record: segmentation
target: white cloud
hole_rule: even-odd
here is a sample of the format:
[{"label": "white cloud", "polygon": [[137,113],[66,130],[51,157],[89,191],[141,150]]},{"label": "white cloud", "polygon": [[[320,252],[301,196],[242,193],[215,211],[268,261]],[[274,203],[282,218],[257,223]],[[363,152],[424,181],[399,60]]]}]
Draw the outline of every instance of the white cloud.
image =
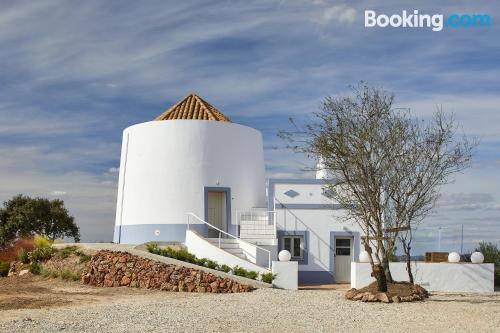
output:
[{"label": "white cloud", "polygon": [[354,22],[356,17],[356,11],[354,8],[344,5],[333,5],[323,10],[323,14],[322,17],[325,22],[334,22],[350,24]]},{"label": "white cloud", "polygon": [[488,193],[450,193],[443,195],[439,202],[439,209],[456,210],[496,210],[500,209],[500,203],[496,202],[496,201],[492,194]]},{"label": "white cloud", "polygon": [[51,191],[50,194],[50,195],[55,196],[63,196],[67,194],[67,192],[60,190],[53,190],[55,191]]},{"label": "white cloud", "polygon": [[111,173],[119,173],[120,168],[118,167],[112,167],[108,169],[108,172]]}]

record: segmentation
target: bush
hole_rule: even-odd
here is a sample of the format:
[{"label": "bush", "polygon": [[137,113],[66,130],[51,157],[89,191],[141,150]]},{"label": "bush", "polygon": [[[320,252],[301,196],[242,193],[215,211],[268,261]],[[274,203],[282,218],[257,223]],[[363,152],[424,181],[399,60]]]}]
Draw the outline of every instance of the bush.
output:
[{"label": "bush", "polygon": [[[153,243],[148,243],[146,246],[148,252],[159,255],[187,262],[228,273],[232,270],[227,264],[220,265],[216,262],[206,258],[198,258],[184,249],[176,250],[169,247],[164,248],[160,248],[157,244]],[[256,280],[258,276],[258,272],[253,271],[249,271],[237,266],[232,269],[234,275],[245,277],[251,279]]]},{"label": "bush", "polygon": [[30,262],[38,262],[47,260],[51,258],[53,254],[54,250],[50,247],[38,247],[40,248],[36,248],[28,254],[28,259],[29,257]]},{"label": "bush", "polygon": [[70,247],[65,247],[58,251],[59,257],[62,259],[64,259],[68,257],[72,254],[77,254],[78,247],[76,246],[68,246]]},{"label": "bush", "polygon": [[484,256],[484,263],[493,263],[495,266],[495,285],[500,285],[500,250],[496,244],[489,242],[480,242],[479,247],[474,250],[481,252]]},{"label": "bush", "polygon": [[29,266],[29,272],[30,272],[35,275],[39,275],[41,272],[41,267],[39,263],[37,262],[31,262],[31,264]]},{"label": "bush", "polygon": [[217,270],[222,271],[226,273],[228,273],[232,270],[231,269],[228,265],[224,264],[223,265],[219,265],[217,268]]},{"label": "bush", "polygon": [[28,254],[29,252],[22,248],[23,249],[20,249],[17,255],[17,259],[24,264],[28,264],[29,263],[29,259]]},{"label": "bush", "polygon": [[205,267],[212,269],[216,269],[218,266],[218,264],[214,261],[207,259],[206,262]]},{"label": "bush", "polygon": [[79,274],[76,273],[76,272],[66,269],[62,271],[61,271],[60,275],[61,279],[66,280],[68,280],[75,281],[79,279]]},{"label": "bush", "polygon": [[52,241],[49,240],[45,237],[41,235],[35,235],[33,241],[34,239],[34,244],[35,248],[44,248],[51,247],[52,245]]},{"label": "bush", "polygon": [[0,261],[0,275],[1,277],[5,277],[7,276],[10,269],[10,263],[6,262]]},{"label": "bush", "polygon": [[24,250],[24,251],[28,252],[34,249],[33,239],[29,238],[20,238],[4,247],[0,247],[0,261],[12,262],[17,259],[17,256],[20,250]]},{"label": "bush", "polygon": [[82,253],[78,255],[80,256],[80,258],[79,262],[82,263],[86,263],[90,261],[92,257],[91,255],[87,255],[87,254]]},{"label": "bush", "polygon": [[232,269],[234,275],[245,277],[251,279],[256,280],[258,273],[254,271],[249,271],[241,267],[237,266]]},{"label": "bush", "polygon": [[267,283],[272,283],[272,281],[276,278],[276,274],[270,272],[268,273],[261,274],[261,281]]}]

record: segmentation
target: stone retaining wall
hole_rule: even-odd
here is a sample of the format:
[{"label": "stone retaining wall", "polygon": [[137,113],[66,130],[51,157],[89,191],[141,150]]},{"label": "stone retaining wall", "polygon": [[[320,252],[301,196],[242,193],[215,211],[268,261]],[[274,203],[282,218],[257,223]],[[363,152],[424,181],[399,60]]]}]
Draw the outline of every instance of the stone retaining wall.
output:
[{"label": "stone retaining wall", "polygon": [[81,279],[82,283],[102,287],[114,287],[125,286],[138,288],[155,289],[174,291],[201,292],[224,293],[247,292],[253,290],[250,286],[238,283],[228,278],[217,277],[213,274],[192,268],[173,265],[158,262],[123,252],[105,250],[101,250],[93,256],[92,260],[88,262],[82,274]]}]

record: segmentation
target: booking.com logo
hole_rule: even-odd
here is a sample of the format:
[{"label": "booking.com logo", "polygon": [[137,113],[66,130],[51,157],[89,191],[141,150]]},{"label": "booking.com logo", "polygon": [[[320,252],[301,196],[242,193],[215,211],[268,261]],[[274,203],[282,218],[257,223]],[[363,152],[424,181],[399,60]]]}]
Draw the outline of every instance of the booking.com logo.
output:
[{"label": "booking.com logo", "polygon": [[490,16],[485,14],[453,14],[446,17],[442,14],[436,14],[432,15],[426,14],[420,14],[418,10],[408,13],[404,9],[401,14],[385,15],[387,14],[378,14],[373,10],[365,10],[365,27],[387,27],[420,28],[432,28],[432,31],[442,31],[444,27],[450,27],[454,28],[461,27],[490,27]]}]

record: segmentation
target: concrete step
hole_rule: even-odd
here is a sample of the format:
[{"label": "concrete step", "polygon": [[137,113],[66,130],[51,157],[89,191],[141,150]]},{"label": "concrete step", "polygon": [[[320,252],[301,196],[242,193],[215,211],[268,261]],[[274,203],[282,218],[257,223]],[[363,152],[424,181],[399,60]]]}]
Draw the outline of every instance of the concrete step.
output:
[{"label": "concrete step", "polygon": [[233,254],[243,254],[243,250],[240,248],[229,248],[227,249],[223,249],[227,252]]}]

